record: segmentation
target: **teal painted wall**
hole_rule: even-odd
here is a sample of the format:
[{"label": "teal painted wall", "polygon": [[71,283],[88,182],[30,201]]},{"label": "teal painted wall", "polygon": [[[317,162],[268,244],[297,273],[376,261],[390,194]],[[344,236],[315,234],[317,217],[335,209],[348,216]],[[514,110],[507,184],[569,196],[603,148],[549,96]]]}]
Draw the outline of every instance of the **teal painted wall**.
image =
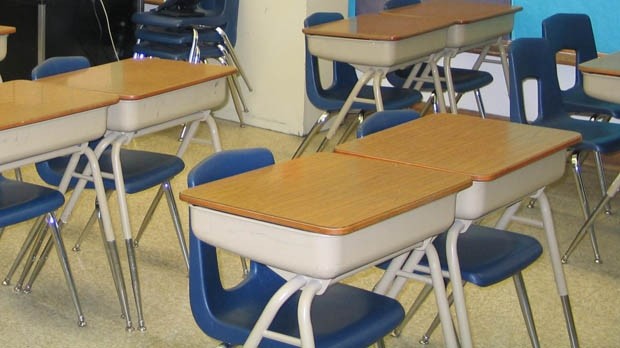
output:
[{"label": "teal painted wall", "polygon": [[620,51],[620,30],[618,24],[620,20],[620,2],[617,0],[513,0],[514,5],[522,6],[523,10],[516,15],[515,20],[515,25],[513,33],[513,38],[526,37],[541,37],[541,23],[544,18],[556,13],[584,13],[589,15],[591,19],[598,51],[608,53]]}]

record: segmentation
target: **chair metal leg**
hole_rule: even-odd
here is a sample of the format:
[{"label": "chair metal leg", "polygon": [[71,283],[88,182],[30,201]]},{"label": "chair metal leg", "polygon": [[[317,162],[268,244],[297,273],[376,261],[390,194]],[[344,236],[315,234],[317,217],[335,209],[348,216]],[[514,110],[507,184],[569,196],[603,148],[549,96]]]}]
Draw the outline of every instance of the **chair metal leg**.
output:
[{"label": "chair metal leg", "polygon": [[425,103],[423,108],[420,113],[421,116],[423,116],[430,110],[431,106],[432,106],[435,113],[439,112],[438,111],[438,107],[436,103],[436,96],[434,91],[429,97]]},{"label": "chair metal leg", "polygon": [[[580,157],[579,153],[573,154],[571,159],[572,167],[581,203],[583,213],[587,221],[590,214],[589,204],[587,198],[583,182]],[[596,263],[602,263],[595,234],[594,226],[590,226],[589,232],[590,234],[591,242],[594,253]],[[573,240],[567,251],[565,253],[562,258],[562,262],[567,262],[570,255],[576,247],[580,239],[578,234]]]},{"label": "chair metal leg", "polygon": [[244,71],[236,54],[233,46],[227,34],[219,26],[215,30],[222,38],[229,54],[230,58],[235,66],[238,70],[246,86],[251,93],[253,90],[249,83],[249,81]]},{"label": "chair metal leg", "polygon": [[568,256],[581,241],[594,222],[596,218],[604,209],[609,200],[611,200],[616,194],[620,188],[620,174],[614,180],[607,190],[606,194],[597,205],[588,218],[584,223],[569,247],[562,260],[563,263],[566,263]]},{"label": "chair metal leg", "polygon": [[15,170],[14,168],[15,179],[18,181],[23,181],[21,170],[20,168],[16,168]]},{"label": "chair metal leg", "polygon": [[244,111],[247,112],[247,107],[244,105],[239,92],[236,81],[233,76],[226,76],[227,83],[231,98],[233,102],[234,107],[240,122],[240,127],[244,127],[244,117],[243,115]]},{"label": "chair metal leg", "polygon": [[295,152],[292,158],[293,159],[300,157],[310,142],[316,134],[320,132],[323,126],[332,116],[328,111],[324,111],[319,117],[313,126],[308,133],[304,138],[299,146]]},{"label": "chair metal leg", "polygon": [[48,214],[48,224],[50,227],[63,273],[65,277],[76,311],[78,319],[78,326],[82,327],[86,325],[86,321],[82,312],[74,280],[71,272],[65,247],[60,234],[60,228],[53,212]]},{"label": "chair metal leg", "polygon": [[134,238],[134,245],[136,248],[139,246],[139,242],[144,232],[148,226],[157,207],[164,193],[164,188],[162,183],[158,189],[158,190],[150,205]]},{"label": "chair metal leg", "polygon": [[45,225],[44,214],[43,216],[38,217],[32,227],[9,270],[2,283],[3,285],[7,286],[11,284],[11,279],[18,267],[21,263],[26,255],[29,249],[34,245],[35,241],[38,242],[39,238],[41,238],[41,231]]},{"label": "chair metal leg", "polygon": [[478,109],[481,115],[481,118],[484,119],[486,118],[486,113],[483,102],[480,90],[479,89],[475,89],[477,90],[474,90],[475,99],[477,104]]},{"label": "chair metal leg", "polygon": [[[431,335],[439,325],[440,323],[440,319],[439,315],[436,315],[427,330],[419,341],[420,344],[427,345],[429,344]],[[453,296],[451,292],[448,297],[448,302],[451,307],[454,301]],[[463,282],[463,286],[464,286],[468,283],[464,282]]]},{"label": "chair metal leg", "polygon": [[53,245],[53,236],[50,235],[46,237],[43,249],[40,254],[36,263],[27,281],[23,284],[22,288],[22,292],[26,294],[31,293],[32,289],[32,286],[38,275],[47,261]]},{"label": "chair metal leg", "polygon": [[15,285],[14,290],[16,292],[21,292],[23,284],[30,270],[35,263],[38,258],[39,250],[41,250],[41,246],[44,244],[45,240],[47,225],[43,224],[44,228],[40,229],[31,247],[27,257],[20,277]]},{"label": "chair metal leg", "polygon": [[[78,238],[74,244],[72,248],[73,251],[77,252],[81,250],[81,245],[87,231],[93,226],[95,222],[98,218],[99,212],[97,206],[99,205],[95,199],[95,207],[92,212],[86,224],[83,228]],[[106,193],[106,198],[108,201],[111,195],[113,191],[109,190]]]},{"label": "chair metal leg", "polygon": [[425,284],[423,288],[420,292],[407,312],[402,322],[393,330],[392,335],[395,337],[399,337],[403,329],[413,317],[413,316],[418,310],[431,293],[433,289],[432,284]]},{"label": "chair metal leg", "polygon": [[187,131],[187,125],[183,123],[181,131],[179,135],[178,140],[180,142],[182,142],[184,138]]},{"label": "chair metal leg", "polygon": [[[606,194],[607,186],[605,175],[604,166],[602,158],[602,156],[599,152],[595,152],[595,160],[599,181],[599,185],[603,196]],[[607,215],[611,215],[611,207],[609,202],[607,202],[605,208],[605,214]]]},{"label": "chair metal leg", "polygon": [[127,252],[127,256],[132,286],[138,319],[138,330],[142,331],[146,331],[146,329],[142,307],[141,287],[140,286],[139,278],[134,245],[132,238],[127,238],[125,241]]},{"label": "chair metal leg", "polygon": [[[583,183],[583,179],[581,171],[581,167],[580,154],[572,154],[571,160],[575,182],[577,186],[577,191],[579,194],[579,198],[581,202],[581,207],[586,220],[586,222],[590,214],[590,208]],[[592,244],[592,248],[594,251],[594,262],[598,263],[602,263],[600,256],[594,230],[594,226],[590,226],[589,230],[590,234],[590,240]],[[568,259],[577,246],[577,245],[582,238],[580,238],[578,233],[575,237],[562,257],[562,262],[566,263]]]},{"label": "chair metal leg", "polygon": [[337,144],[341,144],[347,140],[355,129],[357,129],[362,122],[363,122],[365,117],[364,112],[363,110],[360,110],[355,120],[353,120],[345,130],[342,136],[339,140]]},{"label": "chair metal leg", "polygon": [[189,272],[189,261],[188,250],[182,227],[180,218],[173,192],[171,188],[170,182],[166,182],[160,185],[160,190],[163,186],[163,190],[166,195],[168,205],[171,216],[175,229],[180,248],[184,259],[187,271]]},{"label": "chair metal leg", "polygon": [[540,348],[540,345],[533,317],[522,274],[521,272],[516,273],[518,274],[513,275],[513,279],[522,312],[530,339],[533,348]]},{"label": "chair metal leg", "polygon": [[117,294],[121,310],[121,318],[126,319],[126,331],[130,332],[134,330],[129,309],[127,293],[119,257],[117,245],[115,240],[109,242],[106,238],[105,231],[101,217],[101,212],[97,203],[96,206],[97,218],[106,255]]}]

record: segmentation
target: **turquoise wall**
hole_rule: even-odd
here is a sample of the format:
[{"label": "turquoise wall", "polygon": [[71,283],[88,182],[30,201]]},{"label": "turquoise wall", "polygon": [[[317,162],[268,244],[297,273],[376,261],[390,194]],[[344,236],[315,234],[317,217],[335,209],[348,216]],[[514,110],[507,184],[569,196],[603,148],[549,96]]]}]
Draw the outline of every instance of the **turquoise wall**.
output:
[{"label": "turquoise wall", "polygon": [[523,6],[523,10],[516,15],[515,20],[515,25],[513,33],[513,38],[524,37],[541,37],[541,23],[544,18],[556,13],[584,13],[590,16],[592,23],[598,51],[608,53],[620,50],[620,30],[618,26],[618,21],[620,21],[620,2],[617,0],[513,0],[513,5]]},{"label": "turquoise wall", "polygon": [[[617,25],[620,20],[620,1],[616,0],[512,0],[513,5],[523,6],[523,10],[516,15],[515,20],[515,25],[513,33],[513,38],[524,37],[541,37],[541,23],[544,18],[556,13],[585,13],[590,16],[593,24],[593,28],[598,50],[601,52],[612,53],[610,52],[620,51],[620,27]],[[355,15],[355,0],[349,0],[349,16]]]}]

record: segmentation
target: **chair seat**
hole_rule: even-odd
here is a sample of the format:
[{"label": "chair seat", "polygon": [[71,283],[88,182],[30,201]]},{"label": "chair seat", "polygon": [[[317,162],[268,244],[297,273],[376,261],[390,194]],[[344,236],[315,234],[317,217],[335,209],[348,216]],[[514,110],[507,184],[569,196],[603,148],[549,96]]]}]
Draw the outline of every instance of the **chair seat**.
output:
[{"label": "chair seat", "polygon": [[7,179],[0,175],[0,227],[4,227],[34,218],[56,210],[64,204],[64,197],[59,191],[38,185]]},{"label": "chair seat", "polygon": [[[126,194],[131,194],[148,189],[168,180],[182,171],[185,166],[183,161],[179,157],[172,155],[137,150],[121,149],[120,155]],[[68,162],[69,157],[62,157],[37,164],[37,170],[42,179],[48,184],[56,186],[59,184]],[[100,158],[99,165],[102,172],[112,173],[111,150],[107,149]],[[103,183],[106,190],[115,190],[115,184],[113,179],[104,178]],[[77,168],[78,172],[82,172],[88,162],[83,158],[79,163]],[[69,186],[74,187],[78,180],[73,178]],[[86,188],[94,188],[93,182],[88,182]]]},{"label": "chair seat", "polygon": [[[463,280],[481,287],[492,285],[512,276],[527,267],[540,257],[542,253],[542,246],[535,238],[525,235],[478,225],[471,225],[467,231],[459,236],[458,247],[459,262]],[[435,239],[434,244],[438,252],[442,268],[447,268],[447,260],[445,248],[446,240],[446,233]]]},{"label": "chair seat", "polygon": [[[191,48],[190,46],[180,45],[169,45],[152,42],[142,41],[134,46],[134,51],[148,57],[156,57],[174,60],[188,60]],[[213,58],[218,58],[224,54],[216,47],[208,45],[204,46],[200,45],[200,59]]]},{"label": "chair seat", "polygon": [[[369,291],[342,284],[334,284],[323,294],[315,297],[312,303],[311,316],[316,347],[368,347],[378,338],[386,335],[404,319],[404,310],[398,301]],[[285,282],[266,266],[254,263],[251,267],[258,267],[255,273],[250,271],[250,276],[239,286],[227,291],[226,301],[211,303],[213,314],[218,320],[214,321],[206,315],[204,308],[194,308],[196,302],[192,300],[193,313],[197,323],[207,335],[230,344],[243,344],[270,298]],[[300,293],[299,291],[283,305],[270,326],[270,330],[299,338],[297,320],[297,307]],[[289,348],[294,346],[264,338],[259,346],[266,347]],[[190,297],[203,295],[193,293],[193,287],[190,287]]]},{"label": "chair seat", "polygon": [[137,12],[132,15],[131,19],[135,24],[168,28],[180,28],[196,26],[201,26],[214,28],[218,27],[222,27],[226,25],[228,21],[226,17],[214,14],[213,11],[208,11],[203,9],[199,9],[196,11],[202,11],[206,14],[204,16],[194,17],[182,16],[184,17],[177,17],[161,15],[154,10],[146,12]]},{"label": "chair seat", "polygon": [[572,88],[562,92],[562,97],[565,109],[570,112],[576,112],[591,113],[609,115],[615,118],[620,118],[620,104],[608,102],[588,96],[580,86],[576,86]]},{"label": "chair seat", "polygon": [[[393,87],[381,87],[381,94],[383,99],[384,109],[388,110],[392,110],[408,108],[422,100],[422,96],[420,91]],[[325,110],[340,110],[351,92],[352,88],[334,88],[325,90],[321,100],[315,100],[314,103],[317,108]],[[376,107],[374,103],[369,103],[356,101],[352,104],[351,109],[361,109],[369,111],[375,110]],[[363,86],[358,95],[359,98],[363,98],[374,99],[374,94],[372,86]]]},{"label": "chair seat", "polygon": [[[143,27],[136,29],[135,33],[136,39],[164,44],[177,45],[191,45],[193,40],[193,31],[189,30],[173,30],[154,27]],[[214,45],[218,43],[222,43],[223,41],[221,37],[216,31],[210,30],[202,30],[198,32],[199,42]]]},{"label": "chair seat", "polygon": [[606,122],[595,122],[584,120],[580,120],[568,117],[563,118],[553,118],[549,120],[537,121],[531,123],[534,125],[577,132],[582,134],[582,142],[572,148],[577,151],[596,151],[602,153],[612,153],[620,150],[620,125]]},{"label": "chair seat", "polygon": [[[463,93],[482,88],[492,83],[493,79],[492,75],[485,71],[469,69],[456,68],[452,67],[451,70],[453,81],[454,89],[456,93]],[[409,67],[408,68],[395,71],[387,74],[388,81],[393,85],[398,87],[402,87],[413,68]],[[421,88],[422,91],[432,91],[435,89],[433,83],[429,82],[424,82]],[[445,71],[443,67],[438,67],[439,74],[442,79],[445,77]],[[442,80],[441,85],[443,90],[446,91],[447,87],[446,83]],[[425,64],[420,70],[421,72],[424,68]]]},{"label": "chair seat", "polygon": [[[471,225],[466,232],[460,235],[457,244],[461,274],[463,280],[481,287],[492,285],[512,276],[529,266],[542,254],[542,247],[536,239],[525,235],[478,225]],[[448,265],[445,247],[447,234],[443,233],[436,238],[433,243],[438,252],[441,265],[443,271],[448,271]],[[429,266],[426,257],[421,260],[420,265]],[[390,261],[379,264],[380,268],[386,269]]]}]

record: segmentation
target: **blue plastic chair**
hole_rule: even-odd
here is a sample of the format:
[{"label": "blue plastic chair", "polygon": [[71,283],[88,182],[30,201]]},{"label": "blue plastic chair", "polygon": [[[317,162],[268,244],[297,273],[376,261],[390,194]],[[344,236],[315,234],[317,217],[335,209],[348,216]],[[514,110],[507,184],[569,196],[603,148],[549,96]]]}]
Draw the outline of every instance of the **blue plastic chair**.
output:
[{"label": "blue plastic chair", "polygon": [[[159,190],[147,212],[138,232],[133,242],[133,246],[137,246],[142,234],[146,229],[151,218],[161,198],[165,193],[179,243],[187,269],[189,269],[189,260],[187,248],[178,211],[170,183],[171,179],[185,168],[184,162],[178,156],[137,150],[121,149],[120,155],[126,194],[132,194],[144,191],[153,187],[159,186]],[[34,80],[60,73],[90,66],[85,57],[70,56],[68,57],[56,57],[48,59],[33,69],[32,76]],[[68,155],[37,163],[36,168],[39,175],[47,184],[57,186],[60,182],[70,159]],[[99,159],[100,171],[112,174],[111,148],[104,150]],[[73,249],[78,251],[84,234],[99,216],[96,203],[95,209]],[[25,286],[26,289],[30,289],[43,264],[39,263],[33,272]],[[103,181],[104,187],[109,193],[117,188],[113,179],[104,177]],[[81,159],[75,171],[82,172],[88,163],[85,159]],[[78,178],[72,178],[68,187],[73,187],[78,183]],[[87,181],[86,188],[94,189],[94,184]],[[89,144],[92,148],[96,147],[98,140]],[[7,278],[12,278],[13,267]]]},{"label": "blue plastic chair", "polygon": [[[558,81],[555,60],[555,55],[548,40],[540,38],[521,38],[514,41],[511,45],[510,54],[510,118],[512,122],[541,126],[578,132],[582,135],[582,141],[569,150],[572,152],[572,167],[575,177],[584,216],[586,219],[590,212],[581,172],[582,157],[589,152],[594,152],[598,163],[602,163],[601,154],[609,154],[620,150],[620,125],[606,122],[592,122],[571,117],[566,111]],[[534,120],[528,122],[525,106],[525,99],[523,86],[524,80],[537,80],[538,86],[538,114]],[[594,230],[590,229],[590,234],[596,262],[600,262],[600,256]],[[576,245],[575,239],[563,257],[564,263]],[[599,176],[603,176],[602,165],[598,165]]]},{"label": "blue plastic chair", "polygon": [[[457,102],[461,98],[464,93],[473,91],[479,112],[482,118],[486,118],[486,114],[480,89],[492,83],[493,79],[492,75],[485,71],[452,67],[450,70],[452,75],[454,89],[457,94]],[[390,83],[395,86],[402,87],[412,71],[413,66],[394,71],[387,74],[387,78]],[[424,82],[419,90],[423,91],[430,92],[431,96],[420,113],[424,115],[432,104],[435,108],[435,112],[437,112],[437,104],[435,101],[437,97],[433,83],[429,82]],[[388,10],[400,7],[419,4],[422,0],[389,0],[384,5],[384,9]],[[447,90],[447,85],[445,81],[445,72],[443,67],[439,66],[438,67],[443,92]],[[420,78],[425,71],[429,69],[426,63],[421,63],[416,77]]]},{"label": "blue plastic chair", "polygon": [[[79,326],[85,326],[86,322],[83,314],[61,234],[61,229],[58,223],[54,212],[64,204],[64,196],[57,190],[21,181],[7,179],[0,175],[0,233],[2,233],[5,227],[39,217],[26,239],[26,243],[39,237],[45,232],[43,228],[44,224],[50,228],[52,236],[64,276],[77,314]],[[10,281],[5,279],[2,284],[9,285]]]},{"label": "blue plastic chair", "polygon": [[549,42],[551,49],[554,54],[562,50],[570,50],[575,52],[576,61],[574,70],[575,80],[573,86],[561,92],[565,110],[569,112],[609,116],[616,118],[620,118],[620,104],[608,102],[591,97],[586,94],[583,87],[583,79],[582,74],[578,68],[578,65],[593,59],[597,58],[598,54],[591,23],[589,15],[583,14],[575,14],[559,13],[546,18],[542,23],[542,34]]},{"label": "blue plastic chair", "polygon": [[[331,117],[341,109],[354,86],[358,81],[355,68],[349,64],[343,62],[333,61],[332,65],[333,69],[332,82],[330,86],[324,88],[321,83],[318,57],[312,55],[308,50],[306,41],[305,76],[307,98],[317,108],[324,111],[300,144],[292,158],[300,157],[313,137],[317,134]],[[422,96],[419,91],[397,87],[381,86],[381,92],[385,110],[407,109],[422,100]],[[308,16],[304,22],[304,26],[308,27],[343,19],[341,13],[333,13],[319,12]],[[352,104],[351,109],[370,111],[375,110],[375,104],[356,101]],[[374,99],[373,86],[363,86],[359,94],[360,98]],[[355,128],[351,128],[345,131],[340,141],[344,141]],[[360,116],[363,120],[363,111]]]},{"label": "blue plastic chair", "polygon": [[[252,92],[252,88],[234,50],[234,46],[236,42],[239,0],[208,0],[194,1],[187,8],[192,11],[180,10],[175,0],[169,0],[157,8],[148,12],[137,12],[132,15],[132,20],[137,26],[135,33],[137,40],[134,50],[136,57],[155,57],[178,60],[185,60],[196,64],[209,58],[216,59],[223,65],[231,65],[236,67],[248,90]],[[241,125],[244,126],[243,112],[249,112],[236,79],[228,76],[227,80],[236,111]],[[192,9],[194,3],[198,5]]]},{"label": "blue plastic chair", "polygon": [[408,122],[418,119],[421,115],[419,113],[413,110],[388,110],[386,111],[376,112],[367,118],[358,126],[357,133],[357,138],[362,138],[367,135],[373,134],[386,129]]},{"label": "blue plastic chair", "polygon": [[[542,253],[542,245],[535,239],[525,235],[477,225],[471,225],[466,232],[460,235],[457,246],[462,279],[466,283],[471,283],[481,287],[493,285],[509,277],[513,278],[530,339],[533,347],[539,347],[538,338],[522,275],[522,271],[537,260]],[[375,113],[363,122],[358,129],[358,139],[406,122],[415,121],[420,115],[414,111],[385,111]],[[426,284],[412,305],[403,321],[394,331],[395,336],[399,336],[404,326],[408,323],[432,290],[432,285]],[[434,239],[433,243],[438,253],[443,272],[447,275],[448,265],[445,247],[446,243],[446,232]],[[420,341],[423,345],[428,343],[432,333],[440,323],[437,315]],[[419,265],[428,266],[427,258],[423,257]],[[379,264],[380,268],[387,269],[389,262]]]},{"label": "blue plastic chair", "polygon": [[[195,321],[206,335],[232,345],[243,344],[270,298],[285,282],[284,280],[263,264],[252,261],[249,274],[237,285],[231,288],[224,289],[221,283],[216,248],[199,240],[192,232],[190,238],[190,304]],[[314,298],[311,313],[316,347],[366,347],[379,340],[391,331],[403,318],[404,312],[398,301],[358,288],[338,283],[329,287],[325,293]],[[188,186],[191,187],[273,164],[275,160],[268,149],[253,149],[229,150],[214,154],[197,165],[188,175]],[[300,296],[294,295],[285,303],[276,316],[270,328],[274,332],[299,337],[297,322],[297,304]],[[260,347],[293,347],[292,345],[265,338],[261,342]]]}]

